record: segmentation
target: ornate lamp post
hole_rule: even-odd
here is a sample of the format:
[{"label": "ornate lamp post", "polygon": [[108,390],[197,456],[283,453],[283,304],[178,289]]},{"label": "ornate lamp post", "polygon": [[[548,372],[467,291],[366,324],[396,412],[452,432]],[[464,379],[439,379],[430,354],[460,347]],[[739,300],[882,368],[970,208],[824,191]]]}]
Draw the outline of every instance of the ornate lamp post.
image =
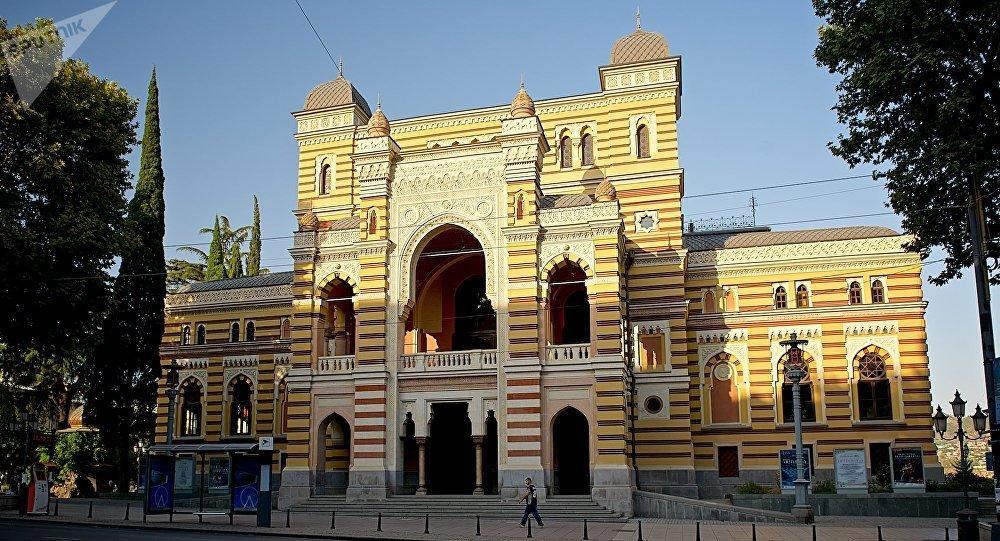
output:
[{"label": "ornate lamp post", "polygon": [[177,387],[179,382],[178,365],[175,359],[172,359],[170,364],[168,373],[166,379],[167,388],[166,393],[168,400],[168,407],[166,440],[167,446],[172,445],[173,441],[174,430],[175,404],[178,393]]},{"label": "ornate lamp post", "polygon": [[795,517],[804,522],[813,522],[813,509],[807,502],[808,487],[810,482],[805,478],[805,471],[804,450],[802,428],[802,409],[800,383],[807,375],[803,352],[799,346],[809,342],[805,340],[799,340],[796,333],[792,333],[789,340],[780,341],[780,345],[788,348],[784,365],[784,374],[788,381],[792,384],[794,420],[796,477],[795,483],[795,502],[792,512]]},{"label": "ornate lamp post", "polygon": [[[965,431],[963,424],[966,402],[957,390],[954,399],[950,402],[953,414],[957,421],[958,426],[956,436],[948,437],[943,436],[947,430],[947,423],[948,417],[939,405],[933,417],[934,428],[942,440],[949,441],[957,440],[960,448],[960,458],[963,464],[968,461],[968,451],[965,440],[979,440],[988,436],[987,425],[988,417],[977,403],[976,411],[971,417],[978,436],[974,437],[968,435]],[[969,502],[968,479],[965,479],[963,490],[966,508],[975,512]]]}]

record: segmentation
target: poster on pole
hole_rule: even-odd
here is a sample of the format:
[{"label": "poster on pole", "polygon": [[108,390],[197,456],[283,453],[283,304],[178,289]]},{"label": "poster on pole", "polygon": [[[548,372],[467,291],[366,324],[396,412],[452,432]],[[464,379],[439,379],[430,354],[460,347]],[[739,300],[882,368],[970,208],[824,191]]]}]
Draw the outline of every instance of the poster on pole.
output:
[{"label": "poster on pole", "polygon": [[193,457],[179,457],[176,459],[175,472],[175,486],[177,490],[189,491],[193,489],[194,485],[194,474],[195,462]]},{"label": "poster on pole", "polygon": [[867,493],[868,485],[865,453],[864,449],[836,449],[834,453],[836,488],[838,493],[848,493],[852,492]]},{"label": "poster on pole", "polygon": [[169,514],[173,512],[174,485],[175,476],[174,471],[174,457],[167,455],[150,455],[148,461],[148,471],[147,479],[148,487],[146,499],[146,514]]},{"label": "poster on pole", "polygon": [[[794,449],[784,449],[779,451],[779,456],[781,479],[781,490],[794,490],[797,476],[797,470]],[[804,478],[811,481],[811,464],[809,450],[806,448],[802,451],[804,463]]]},{"label": "poster on pole", "polygon": [[923,466],[922,451],[920,447],[913,447],[899,448],[893,447],[891,453],[891,461],[893,484],[894,489],[924,489],[925,485]]},{"label": "poster on pole", "polygon": [[257,512],[260,488],[260,459],[254,455],[234,455],[232,462],[232,479],[231,508],[234,513],[244,513],[249,514]]}]

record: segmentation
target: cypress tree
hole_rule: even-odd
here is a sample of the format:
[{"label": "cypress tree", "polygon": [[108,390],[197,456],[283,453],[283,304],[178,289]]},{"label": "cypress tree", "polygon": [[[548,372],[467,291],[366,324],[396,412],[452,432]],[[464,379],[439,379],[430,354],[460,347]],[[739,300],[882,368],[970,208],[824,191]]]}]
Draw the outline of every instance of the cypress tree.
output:
[{"label": "cypress tree", "polygon": [[242,260],[243,256],[240,246],[240,243],[234,242],[231,248],[229,261],[227,266],[228,268],[230,278],[239,278],[244,276],[244,272]]},{"label": "cypress tree", "polygon": [[253,198],[254,205],[253,208],[253,221],[251,229],[251,235],[247,260],[246,274],[249,276],[256,276],[260,274],[261,252],[261,241],[260,214],[258,200],[256,194]]},{"label": "cypress tree", "polygon": [[207,281],[224,279],[228,277],[227,269],[225,267],[224,257],[221,236],[219,219],[216,215],[212,236],[212,239],[206,263],[205,278]]},{"label": "cypress tree", "polygon": [[102,328],[102,340],[90,369],[86,421],[99,429],[104,442],[112,457],[118,490],[127,492],[135,465],[131,455],[132,444],[140,438],[148,439],[153,431],[157,382],[160,372],[159,348],[164,328],[165,268],[163,240],[164,232],[164,175],[162,166],[156,73],[154,68],[149,84],[138,179],[133,197],[128,204],[125,225],[120,237],[122,258],[118,276],[114,280],[111,304]]}]

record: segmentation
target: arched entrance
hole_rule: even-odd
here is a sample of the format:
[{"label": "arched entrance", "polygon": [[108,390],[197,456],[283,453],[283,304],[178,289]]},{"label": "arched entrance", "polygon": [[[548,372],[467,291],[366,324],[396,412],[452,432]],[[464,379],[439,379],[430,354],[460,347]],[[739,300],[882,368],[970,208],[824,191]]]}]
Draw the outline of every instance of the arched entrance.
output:
[{"label": "arched entrance", "polygon": [[411,276],[415,283],[414,307],[406,323],[404,354],[475,350],[490,350],[496,348],[496,311],[486,294],[486,277],[483,247],[469,231],[454,225],[438,227],[416,257],[415,269]]},{"label": "arched entrance", "polygon": [[432,494],[472,494],[475,487],[475,450],[472,438],[471,422],[468,416],[468,403],[436,403],[432,405],[432,417],[430,422],[427,455],[427,491]]},{"label": "arched entrance", "polygon": [[590,307],[585,282],[587,277],[585,271],[575,263],[567,260],[558,264],[550,273],[548,279],[549,287],[548,302],[549,316],[548,320],[550,343],[554,345],[577,344],[589,344],[591,320]]},{"label": "arched entrance", "polygon": [[328,416],[321,424],[318,431],[318,435],[321,439],[316,460],[317,477],[316,484],[316,491],[320,494],[345,494],[348,484],[348,476],[351,460],[351,430],[347,420],[335,413]]},{"label": "arched entrance", "polygon": [[566,407],[555,416],[552,426],[553,460],[553,483],[554,493],[558,495],[590,495],[590,474],[589,425],[586,417],[579,411],[571,407]]},{"label": "arched entrance", "polygon": [[322,289],[321,294],[323,301],[321,312],[323,319],[323,328],[321,356],[339,356],[355,354],[355,329],[354,292],[352,286],[340,278],[335,278]]}]

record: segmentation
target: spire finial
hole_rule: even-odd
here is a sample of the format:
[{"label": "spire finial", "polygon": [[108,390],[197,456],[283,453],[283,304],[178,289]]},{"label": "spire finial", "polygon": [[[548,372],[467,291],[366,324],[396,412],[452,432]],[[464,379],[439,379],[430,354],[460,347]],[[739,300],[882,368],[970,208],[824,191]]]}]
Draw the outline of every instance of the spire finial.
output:
[{"label": "spire finial", "polygon": [[342,77],[344,74],[344,65],[343,58],[342,54],[339,58],[338,69],[339,75]]},{"label": "spire finial", "polygon": [[641,19],[640,12],[638,4],[637,6],[635,15],[636,31],[641,30]]},{"label": "spire finial", "polygon": [[524,77],[523,71],[520,75],[520,88],[523,89],[524,89],[525,86]]},{"label": "spire finial", "polygon": [[381,96],[379,91],[377,94],[377,109],[381,109]]}]

